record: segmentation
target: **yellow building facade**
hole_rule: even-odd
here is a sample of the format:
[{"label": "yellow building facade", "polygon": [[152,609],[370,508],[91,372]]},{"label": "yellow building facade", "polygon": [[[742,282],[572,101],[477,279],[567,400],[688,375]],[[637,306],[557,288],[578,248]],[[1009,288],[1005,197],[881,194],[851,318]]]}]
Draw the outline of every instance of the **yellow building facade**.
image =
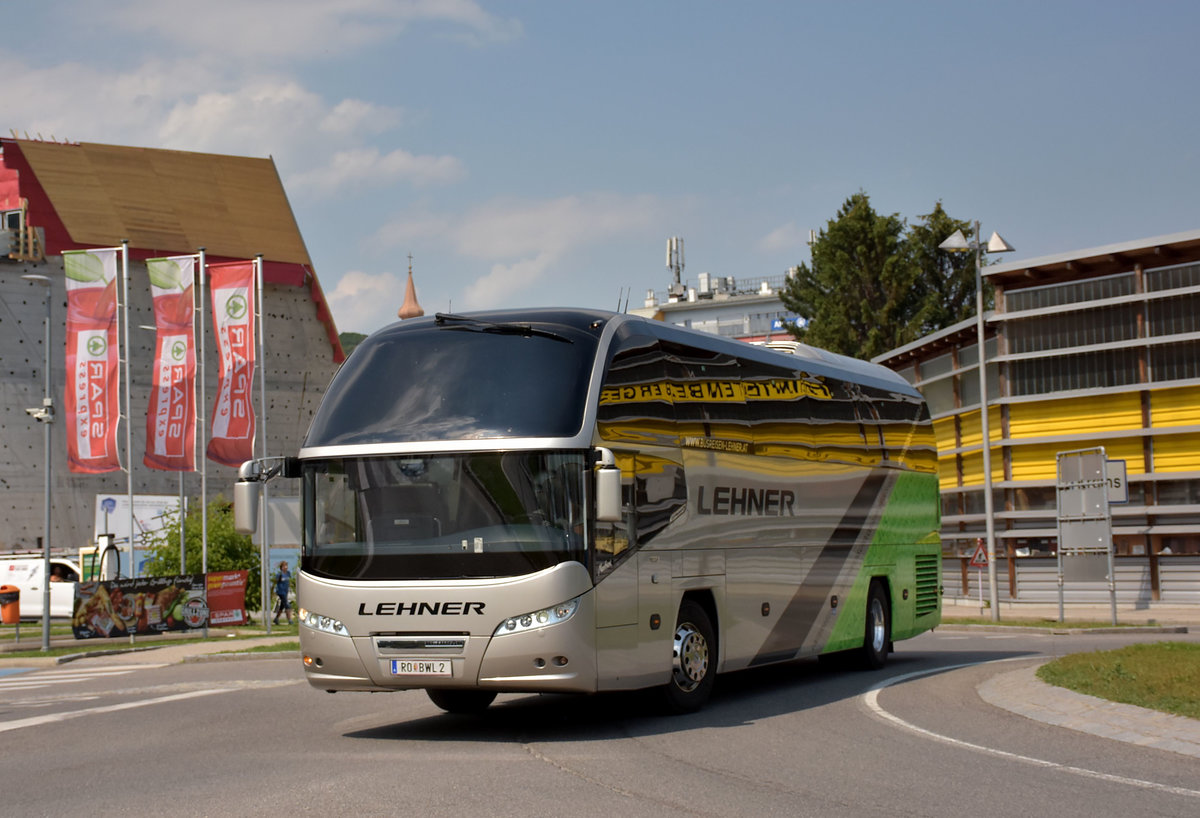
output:
[{"label": "yellow building facade", "polygon": [[[1119,570],[1148,600],[1200,601],[1200,230],[985,268],[982,275],[995,289],[995,309],[986,315],[985,356],[996,550],[1007,595],[1015,600],[1023,595],[1018,576],[1022,558],[1031,566],[1055,554],[1057,542],[1056,467],[1059,452],[1103,447],[1109,460],[1125,461],[1129,501],[1112,506],[1113,542]],[[977,331],[974,318],[876,358],[916,385],[929,401],[938,443],[944,556],[949,560],[969,558],[986,531]]]}]

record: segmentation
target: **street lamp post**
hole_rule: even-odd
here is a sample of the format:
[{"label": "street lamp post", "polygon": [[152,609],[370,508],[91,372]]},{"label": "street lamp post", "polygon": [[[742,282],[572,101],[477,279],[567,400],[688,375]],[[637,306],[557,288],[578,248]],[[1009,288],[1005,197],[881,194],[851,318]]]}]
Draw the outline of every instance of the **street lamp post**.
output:
[{"label": "street lamp post", "polygon": [[41,407],[26,409],[27,413],[43,424],[44,450],[44,492],[43,575],[42,651],[50,650],[51,572],[50,558],[51,548],[51,513],[52,491],[51,466],[51,425],[54,419],[53,400],[51,396],[51,325],[52,291],[51,280],[47,275],[27,274],[21,278],[42,284],[45,288],[46,310],[44,332],[44,394]]},{"label": "street lamp post", "polygon": [[987,567],[991,615],[992,621],[999,621],[998,597],[995,552],[994,510],[990,446],[990,432],[986,362],[984,302],[982,283],[982,254],[985,250],[990,253],[1010,252],[1015,249],[994,231],[985,246],[981,241],[980,222],[974,221],[974,238],[968,242],[961,230],[957,230],[939,245],[939,249],[951,252],[975,251],[976,324],[978,357],[982,450]]}]

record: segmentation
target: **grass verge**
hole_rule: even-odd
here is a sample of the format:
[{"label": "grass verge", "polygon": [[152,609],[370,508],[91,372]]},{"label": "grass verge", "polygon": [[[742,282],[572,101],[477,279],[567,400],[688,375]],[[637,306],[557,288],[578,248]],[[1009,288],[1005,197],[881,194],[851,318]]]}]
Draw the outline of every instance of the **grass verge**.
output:
[{"label": "grass verge", "polygon": [[1176,642],[1159,642],[1126,646],[1121,649],[1069,655],[1043,665],[1037,672],[1037,676],[1047,683],[1097,697],[1200,720],[1200,644]]}]

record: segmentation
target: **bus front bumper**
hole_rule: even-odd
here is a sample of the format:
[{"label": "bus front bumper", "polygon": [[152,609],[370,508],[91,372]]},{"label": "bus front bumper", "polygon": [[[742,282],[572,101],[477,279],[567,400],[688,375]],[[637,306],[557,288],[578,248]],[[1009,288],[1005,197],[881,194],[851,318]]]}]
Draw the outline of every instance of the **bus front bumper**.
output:
[{"label": "bus front bumper", "polygon": [[332,691],[379,691],[432,688],[475,688],[514,692],[565,692],[594,693],[597,688],[594,615],[590,595],[585,596],[574,616],[564,622],[534,629],[494,635],[474,635],[439,632],[375,633],[365,636],[344,636],[300,625],[300,642],[306,677],[312,687]]}]

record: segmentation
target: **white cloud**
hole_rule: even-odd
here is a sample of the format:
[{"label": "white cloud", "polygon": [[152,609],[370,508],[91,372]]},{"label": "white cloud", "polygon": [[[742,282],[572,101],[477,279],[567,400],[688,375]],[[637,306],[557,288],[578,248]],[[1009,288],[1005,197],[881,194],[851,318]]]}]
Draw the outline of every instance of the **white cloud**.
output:
[{"label": "white cloud", "polygon": [[414,155],[400,148],[383,155],[374,147],[335,152],[326,166],[294,174],[287,179],[289,190],[325,193],[359,183],[383,185],[399,182],[409,182],[418,186],[452,183],[466,177],[465,169],[461,161],[451,156]]},{"label": "white cloud", "polygon": [[377,231],[374,241],[383,246],[410,246],[417,241],[446,244],[458,255],[489,264],[489,271],[464,287],[465,309],[477,309],[512,301],[514,295],[533,288],[571,254],[603,242],[661,230],[661,225],[678,215],[679,205],[673,206],[652,195],[625,196],[608,193],[597,193],[542,200],[496,199],[458,217],[416,212],[397,217]]},{"label": "white cloud", "polygon": [[204,4],[166,4],[153,0],[129,0],[120,3],[84,4],[73,9],[73,29],[96,31],[89,43],[115,32],[126,42],[140,43],[112,61],[86,47],[72,53],[72,61],[41,68],[43,54],[23,59],[13,50],[0,50],[5,69],[3,102],[8,126],[37,137],[255,156],[273,156],[288,186],[294,173],[300,190],[326,196],[342,185],[368,181],[430,185],[456,182],[465,176],[464,164],[455,156],[413,153],[395,144],[373,144],[405,123],[404,109],[353,97],[326,98],[294,73],[317,60],[394,39],[417,23],[435,25],[439,33],[459,32],[481,43],[521,36],[521,24],[495,17],[473,0],[345,0],[333,4],[314,0],[212,0]]},{"label": "white cloud", "polygon": [[373,135],[386,132],[397,127],[402,123],[403,113],[401,109],[377,105],[358,99],[344,99],[331,109],[317,125],[318,129],[334,136],[346,137],[356,134],[368,133]]},{"label": "white cloud", "polygon": [[774,229],[757,243],[760,250],[769,252],[790,251],[798,255],[801,248],[807,244],[808,240],[807,232],[797,227],[794,223],[790,222]]},{"label": "white cloud", "polygon": [[403,304],[405,292],[406,279],[396,273],[386,272],[372,274],[352,269],[343,275],[332,292],[325,294],[340,331],[358,331],[362,327],[381,327],[397,320],[397,312]]},{"label": "white cloud", "polygon": [[157,146],[159,130],[173,100],[198,93],[205,87],[218,83],[219,79],[201,67],[150,59],[132,70],[113,72],[76,62],[66,62],[47,68],[35,68],[10,55],[4,55],[4,105],[6,118],[22,137],[27,130],[32,137],[40,132],[47,140],[52,133],[60,140],[84,141]]},{"label": "white cloud", "polygon": [[493,266],[490,272],[479,278],[469,285],[465,294],[466,308],[471,309],[495,308],[496,306],[511,302],[513,294],[529,288],[545,276],[559,257],[551,252],[542,252],[531,258],[522,259],[512,264],[498,264]]},{"label": "white cloud", "polygon": [[242,63],[335,57],[344,52],[391,39],[417,24],[443,24],[449,26],[448,35],[471,43],[502,42],[520,37],[524,29],[518,20],[496,17],[474,0],[300,0],[210,0],[197,4],[164,3],[159,0],[135,0],[123,3],[105,3],[89,9],[97,23],[138,35],[147,35],[160,42]]},{"label": "white cloud", "polygon": [[173,103],[159,131],[160,143],[167,147],[225,153],[263,155],[280,153],[281,149],[296,148],[315,137],[305,135],[327,115],[328,106],[318,95],[287,79],[262,79],[230,92],[215,91],[187,97]]},{"label": "white cloud", "polygon": [[[291,78],[270,76],[247,79],[236,87],[222,88],[229,82],[204,70],[155,61],[126,72],[108,73],[70,62],[48,69],[32,69],[15,62],[6,67],[5,110],[20,135],[81,141],[148,146],[191,151],[274,157],[290,193],[327,195],[345,185],[406,183],[421,186],[455,183],[466,176],[465,166],[457,157],[446,155],[417,155],[399,147],[385,153],[360,141],[392,130],[403,121],[403,110],[348,97],[331,103]],[[329,142],[347,146],[330,154]]]}]

